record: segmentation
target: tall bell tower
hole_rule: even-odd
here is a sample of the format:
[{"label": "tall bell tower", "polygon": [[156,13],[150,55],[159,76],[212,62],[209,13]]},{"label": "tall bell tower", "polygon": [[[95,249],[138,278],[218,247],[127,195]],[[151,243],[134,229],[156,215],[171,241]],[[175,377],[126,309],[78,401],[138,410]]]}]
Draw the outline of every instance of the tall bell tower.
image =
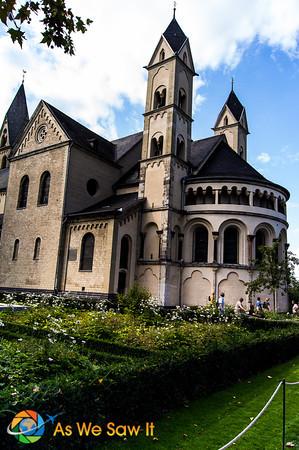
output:
[{"label": "tall bell tower", "polygon": [[[147,93],[144,117],[144,128],[142,154],[140,170],[139,198],[146,198],[145,207],[142,220],[142,228],[145,238],[145,244],[148,239],[147,226],[154,222],[159,239],[159,251],[150,251],[150,242],[146,243],[144,259],[155,260],[155,264],[164,264],[164,275],[166,275],[167,266],[172,264],[178,258],[173,253],[172,248],[174,231],[180,220],[180,213],[182,206],[181,181],[188,173],[188,163],[191,147],[192,103],[193,81],[195,73],[189,41],[177,22],[174,10],[174,17],[161,37],[157,46],[147,67],[148,74]],[[167,285],[163,292],[159,292],[159,298],[163,303],[167,303]]]}]

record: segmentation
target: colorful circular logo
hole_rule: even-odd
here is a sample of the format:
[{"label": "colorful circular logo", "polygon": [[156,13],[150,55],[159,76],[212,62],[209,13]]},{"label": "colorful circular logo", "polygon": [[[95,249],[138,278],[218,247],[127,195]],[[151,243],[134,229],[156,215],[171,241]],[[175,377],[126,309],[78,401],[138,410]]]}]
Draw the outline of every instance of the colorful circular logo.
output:
[{"label": "colorful circular logo", "polygon": [[20,442],[26,444],[34,443],[38,441],[43,435],[45,431],[45,423],[41,416],[37,412],[30,410],[27,410],[17,413],[10,424],[7,429],[8,434],[13,435]]}]

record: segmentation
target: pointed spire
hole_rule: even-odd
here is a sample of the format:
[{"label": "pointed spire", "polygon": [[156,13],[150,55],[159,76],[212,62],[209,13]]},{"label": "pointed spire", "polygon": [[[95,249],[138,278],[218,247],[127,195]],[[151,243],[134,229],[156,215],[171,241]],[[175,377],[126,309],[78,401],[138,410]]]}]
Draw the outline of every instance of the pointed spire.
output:
[{"label": "pointed spire", "polygon": [[[182,30],[179,25],[176,19],[174,14],[174,16],[172,20],[167,28],[163,34],[164,37],[167,41],[172,49],[175,53],[179,51],[184,43],[187,39],[187,37]],[[176,7],[174,10],[175,14],[175,11]]]},{"label": "pointed spire", "polygon": [[237,121],[239,121],[241,117],[244,107],[239,100],[235,93],[233,89],[233,82],[232,84],[232,89],[229,95],[225,104],[230,110],[234,116]]},{"label": "pointed spire", "polygon": [[8,129],[9,143],[11,147],[15,144],[18,136],[24,129],[29,120],[25,91],[24,87],[24,83],[22,82],[5,116],[4,121],[8,124]]}]

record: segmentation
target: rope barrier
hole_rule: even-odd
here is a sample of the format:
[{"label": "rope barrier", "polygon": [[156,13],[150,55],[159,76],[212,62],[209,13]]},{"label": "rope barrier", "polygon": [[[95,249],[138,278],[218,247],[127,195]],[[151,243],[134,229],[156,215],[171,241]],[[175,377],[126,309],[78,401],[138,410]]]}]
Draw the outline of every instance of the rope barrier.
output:
[{"label": "rope barrier", "polygon": [[[283,385],[283,387],[286,385],[299,385],[299,381],[297,382],[288,382],[284,380],[283,380],[281,381],[280,381],[275,390],[271,396],[268,401],[259,413],[251,422],[248,426],[244,429],[234,438],[224,446],[219,449],[220,450],[224,450],[231,446],[233,444],[243,436],[257,421],[260,418],[270,405],[282,385]],[[283,446],[284,444],[284,435],[283,437]],[[284,428],[285,426],[285,421],[284,423]]]},{"label": "rope barrier", "polygon": [[268,401],[259,413],[245,429],[243,430],[234,438],[224,446],[219,449],[220,450],[225,450],[242,437],[257,421],[263,414],[269,406],[273,400],[280,388],[284,381],[280,381],[275,390]]}]

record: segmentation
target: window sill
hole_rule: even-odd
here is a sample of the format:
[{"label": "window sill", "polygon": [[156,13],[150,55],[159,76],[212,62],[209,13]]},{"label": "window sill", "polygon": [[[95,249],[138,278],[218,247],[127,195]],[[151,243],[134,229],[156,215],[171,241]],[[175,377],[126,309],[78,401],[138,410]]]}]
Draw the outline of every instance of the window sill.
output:
[{"label": "window sill", "polygon": [[43,207],[48,206],[48,203],[42,204],[38,203],[37,206],[38,207]]},{"label": "window sill", "polygon": [[19,210],[23,210],[27,208],[27,206],[23,207],[18,207],[15,209]]},{"label": "window sill", "polygon": [[80,269],[77,271],[82,272],[89,272],[89,273],[93,271],[92,269],[88,270],[90,269],[83,270],[85,269]]}]

